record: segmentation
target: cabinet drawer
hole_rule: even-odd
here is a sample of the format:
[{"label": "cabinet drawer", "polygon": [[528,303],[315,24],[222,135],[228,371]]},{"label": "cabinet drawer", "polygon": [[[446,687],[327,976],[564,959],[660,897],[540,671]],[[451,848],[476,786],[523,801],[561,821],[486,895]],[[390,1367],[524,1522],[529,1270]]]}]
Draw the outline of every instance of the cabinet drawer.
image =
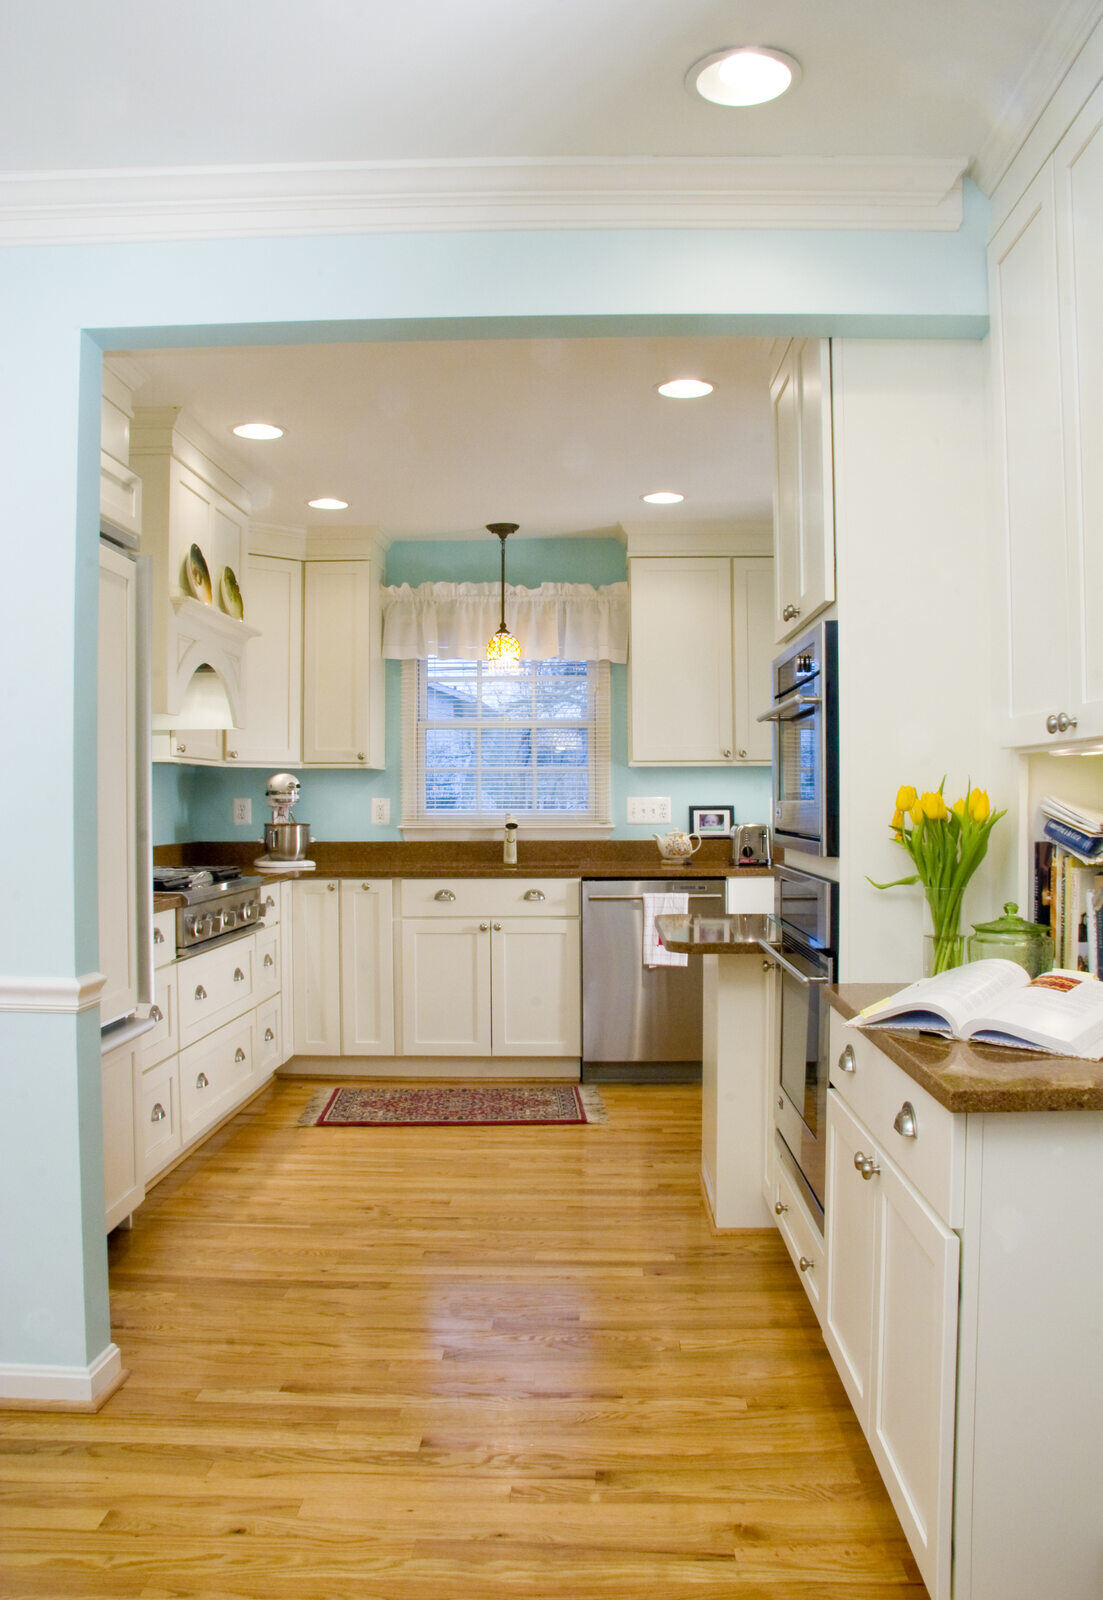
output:
[{"label": "cabinet drawer", "polygon": [[142,1072],[139,1111],[140,1134],[144,1164],[144,1176],[147,1181],[161,1170],[182,1148],[178,1068],[178,1058],[174,1056]]},{"label": "cabinet drawer", "polygon": [[256,1042],[258,1078],[267,1077],[277,1070],[284,1058],[281,1047],[281,1012],[279,996],[256,1008]]},{"label": "cabinet drawer", "polygon": [[775,1154],[772,1204],[779,1231],[798,1273],[818,1320],[823,1319],[823,1295],[826,1283],[824,1242],[808,1214],[803,1202],[781,1163],[780,1158]]},{"label": "cabinet drawer", "polygon": [[179,1060],[181,1116],[184,1143],[187,1144],[212,1123],[230,1111],[247,1093],[256,1068],[254,1013],[226,1025],[181,1053]]},{"label": "cabinet drawer", "polygon": [[402,912],[403,916],[512,917],[530,914],[540,916],[577,916],[579,911],[579,880],[538,878],[519,875],[508,879],[408,879],[402,882]]},{"label": "cabinet drawer", "polygon": [[[953,1228],[962,1226],[965,1144],[965,1115],[950,1112],[878,1049],[869,1036],[846,1024],[837,1013],[831,1015],[830,1083],[933,1210]],[[906,1104],[912,1106],[914,1134],[903,1133],[894,1125]],[[853,1068],[849,1071],[841,1064],[848,1047]]]},{"label": "cabinet drawer", "polygon": [[256,939],[251,935],[219,949],[205,952],[178,965],[180,1044],[183,1049],[255,1005],[255,979]]},{"label": "cabinet drawer", "polygon": [[157,913],[153,916],[153,957],[155,969],[175,960],[176,916],[175,912],[170,910]]},{"label": "cabinet drawer", "polygon": [[271,927],[277,925],[281,922],[283,913],[283,896],[285,887],[290,887],[269,881],[261,885],[260,898],[264,916],[264,927]]},{"label": "cabinet drawer", "polygon": [[142,1068],[152,1066],[178,1051],[179,1045],[178,1012],[178,977],[175,965],[155,969],[154,980],[155,996],[148,1015],[156,1017],[156,1026],[140,1039],[139,1057]]},{"label": "cabinet drawer", "polygon": [[280,933],[278,927],[259,931],[256,936],[256,964],[255,971],[256,981],[255,998],[258,1003],[279,993],[281,985]]}]

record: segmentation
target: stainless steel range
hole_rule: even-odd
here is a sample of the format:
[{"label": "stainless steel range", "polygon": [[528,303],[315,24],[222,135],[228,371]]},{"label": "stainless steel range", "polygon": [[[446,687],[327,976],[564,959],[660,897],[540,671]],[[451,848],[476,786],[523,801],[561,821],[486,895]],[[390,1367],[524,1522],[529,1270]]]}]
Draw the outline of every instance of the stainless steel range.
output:
[{"label": "stainless steel range", "polygon": [[155,867],[153,873],[154,891],[182,896],[187,904],[176,909],[176,948],[179,955],[239,937],[262,923],[264,912],[261,895],[264,880],[259,876],[246,876],[235,866],[206,866],[202,867]]}]

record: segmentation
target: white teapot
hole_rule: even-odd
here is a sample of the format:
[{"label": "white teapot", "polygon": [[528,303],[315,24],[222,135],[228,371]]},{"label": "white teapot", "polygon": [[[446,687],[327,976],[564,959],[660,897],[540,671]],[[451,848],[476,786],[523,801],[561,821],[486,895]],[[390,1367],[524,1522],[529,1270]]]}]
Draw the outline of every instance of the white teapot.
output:
[{"label": "white teapot", "polygon": [[689,834],[676,830],[672,830],[662,835],[653,835],[662,858],[669,861],[687,861],[700,846],[701,842],[700,836],[695,833]]}]

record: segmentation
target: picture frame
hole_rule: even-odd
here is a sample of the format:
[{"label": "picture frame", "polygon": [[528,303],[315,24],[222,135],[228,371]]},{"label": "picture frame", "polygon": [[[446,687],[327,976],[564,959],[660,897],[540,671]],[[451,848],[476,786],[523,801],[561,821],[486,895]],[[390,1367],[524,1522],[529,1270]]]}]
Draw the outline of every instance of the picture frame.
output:
[{"label": "picture frame", "polygon": [[724,836],[730,833],[733,823],[733,808],[729,805],[689,806],[689,833],[695,833],[702,838]]}]

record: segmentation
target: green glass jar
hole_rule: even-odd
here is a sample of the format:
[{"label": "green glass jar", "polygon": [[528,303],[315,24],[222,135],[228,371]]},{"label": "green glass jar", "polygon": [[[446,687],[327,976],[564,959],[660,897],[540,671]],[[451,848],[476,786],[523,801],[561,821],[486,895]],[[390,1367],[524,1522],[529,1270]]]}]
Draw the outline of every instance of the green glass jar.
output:
[{"label": "green glass jar", "polygon": [[1002,918],[974,926],[974,932],[968,942],[968,961],[997,958],[1015,961],[1034,978],[1052,969],[1054,956],[1054,942],[1047,928],[1027,921],[1018,915],[1018,904],[1007,901]]}]

